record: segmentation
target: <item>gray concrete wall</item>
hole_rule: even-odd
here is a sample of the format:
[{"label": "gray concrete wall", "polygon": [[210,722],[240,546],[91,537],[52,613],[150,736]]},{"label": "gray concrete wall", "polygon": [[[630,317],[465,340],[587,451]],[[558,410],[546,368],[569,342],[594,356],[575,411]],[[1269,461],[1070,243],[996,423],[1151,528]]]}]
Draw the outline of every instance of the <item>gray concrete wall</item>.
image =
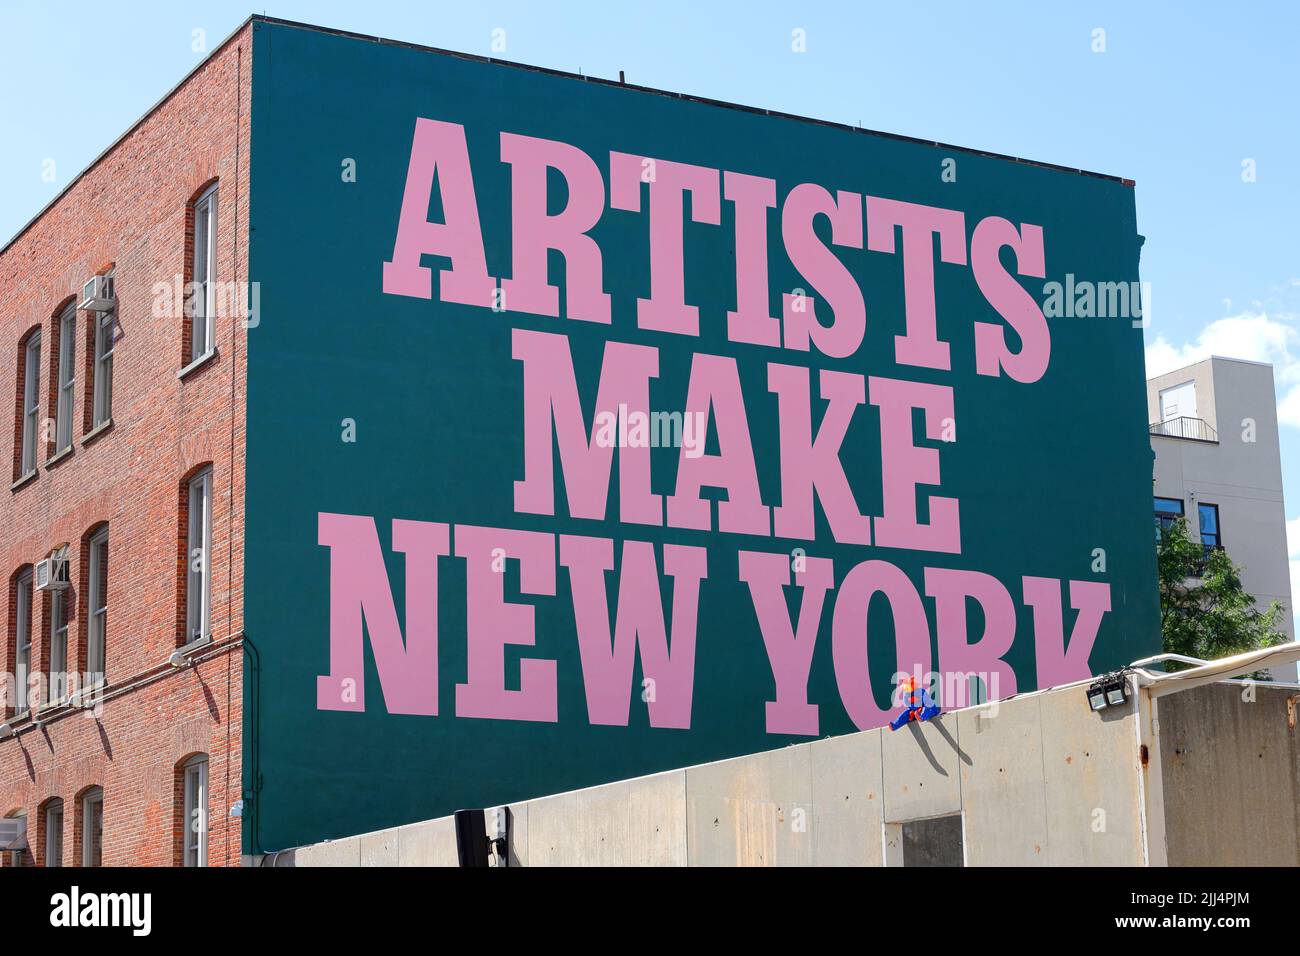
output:
[{"label": "gray concrete wall", "polygon": [[1247,684],[1213,684],[1157,699],[1168,862],[1172,866],[1298,866],[1300,857],[1300,731],[1288,721],[1288,700],[1298,695],[1296,689],[1255,685],[1253,702],[1248,699]]},{"label": "gray concrete wall", "polygon": [[[884,729],[832,738],[512,805],[511,865],[682,865],[733,866],[880,865],[900,859],[897,835],[903,821],[962,813],[966,865],[1142,864],[1134,703],[1127,710],[1092,714],[1080,686],[956,712],[894,732]],[[455,833],[450,817],[300,849],[292,853],[293,865],[456,865]]]},{"label": "gray concrete wall", "polygon": [[289,865],[297,867],[370,866],[458,866],[455,829],[452,818],[448,817],[294,849],[274,860],[274,866]]},{"label": "gray concrete wall", "polygon": [[515,858],[530,866],[616,866],[633,864],[651,866],[685,865],[687,859],[686,771],[675,771],[535,800],[511,807],[516,819],[526,817],[526,828],[511,827]]}]

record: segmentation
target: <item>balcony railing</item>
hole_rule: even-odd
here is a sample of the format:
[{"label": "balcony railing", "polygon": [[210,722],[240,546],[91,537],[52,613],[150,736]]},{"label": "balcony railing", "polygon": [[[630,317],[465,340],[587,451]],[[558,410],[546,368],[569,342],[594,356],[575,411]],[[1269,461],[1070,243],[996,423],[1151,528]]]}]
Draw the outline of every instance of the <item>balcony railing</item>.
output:
[{"label": "balcony railing", "polygon": [[1149,428],[1150,434],[1181,439],[1217,443],[1218,439],[1217,432],[1203,419],[1187,416],[1181,416],[1150,424]]},{"label": "balcony railing", "polygon": [[1195,563],[1193,568],[1192,576],[1199,579],[1204,577],[1207,566],[1213,554],[1217,551],[1223,550],[1222,546],[1201,544],[1202,552],[1199,558]]}]

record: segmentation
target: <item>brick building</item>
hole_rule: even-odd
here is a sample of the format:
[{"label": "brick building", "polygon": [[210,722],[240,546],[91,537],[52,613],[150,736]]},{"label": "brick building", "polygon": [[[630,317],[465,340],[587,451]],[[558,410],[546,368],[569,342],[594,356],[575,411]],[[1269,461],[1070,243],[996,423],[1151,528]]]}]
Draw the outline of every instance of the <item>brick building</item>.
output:
[{"label": "brick building", "polygon": [[[234,311],[220,307],[219,289],[246,276],[251,28],[246,24],[102,155],[0,251],[0,393],[14,396],[14,424],[0,440],[12,458],[11,486],[0,498],[0,614],[5,623],[0,669],[7,677],[0,745],[0,815],[25,818],[25,847],[4,852],[4,865],[238,864],[241,765],[244,330]],[[176,293],[192,281],[202,288],[188,310]],[[110,289],[84,288],[96,275],[112,278]]]}]

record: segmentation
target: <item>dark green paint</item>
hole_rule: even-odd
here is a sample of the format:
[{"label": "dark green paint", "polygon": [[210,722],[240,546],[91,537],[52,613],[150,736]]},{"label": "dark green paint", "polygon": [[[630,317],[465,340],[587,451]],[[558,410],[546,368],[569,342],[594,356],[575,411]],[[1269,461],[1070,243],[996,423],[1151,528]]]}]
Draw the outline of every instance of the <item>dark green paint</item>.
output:
[{"label": "dark green paint", "polygon": [[[738,357],[765,504],[780,503],[774,396],[766,392],[766,361],[806,362],[794,353],[727,343],[723,313],[734,306],[730,205],[720,227],[687,225],[687,300],[702,307],[699,342],[636,329],[633,301],[648,292],[648,230],[644,215],[607,210],[596,230],[614,309],[613,328],[382,295],[381,264],[391,256],[415,119],[424,116],[465,125],[491,275],[509,275],[509,175],[497,152],[501,130],[579,145],[607,174],[610,149],[774,177],[780,201],[799,182],[964,210],[969,231],[986,214],[1045,227],[1048,279],[1137,280],[1139,246],[1132,189],[1115,181],[277,24],[254,23],[250,275],[261,284],[261,323],[249,333],[245,622],[261,662],[246,682],[246,851],[273,850],[729,756],[797,742],[764,733],[764,702],[773,696],[772,678],[746,586],[737,581],[736,549],[787,550],[800,544],[513,514],[512,481],[522,477],[522,365],[511,360],[510,324],[567,333],[589,422],[605,336],[661,347],[661,377],[651,385],[653,408],[681,408],[693,349]],[[439,717],[388,716],[367,649],[367,713],[319,712],[315,677],[328,671],[328,551],[316,544],[320,511],[374,515],[387,551],[392,517],[708,545],[710,573],[701,590],[692,729],[654,731],[636,700],[629,728],[588,726],[565,569],[558,569],[556,598],[536,599],[537,657],[558,659],[560,720],[553,725],[455,718],[454,685],[465,680],[463,561],[446,558],[440,565],[440,706]],[[967,268],[936,263],[939,336],[951,342],[952,373],[895,366],[891,342],[902,329],[901,257],[851,251],[844,255],[867,298],[868,340],[850,361],[813,359],[815,365],[954,385],[959,441],[942,449],[943,493],[961,499],[963,554],[958,557],[835,545],[818,510],[818,540],[807,552],[835,559],[837,584],[856,562],[876,556],[901,566],[920,589],[924,566],[971,568],[996,575],[1018,603],[1018,638],[1008,658],[1024,691],[1034,686],[1033,635],[1018,583],[1023,575],[1110,581],[1113,599],[1090,663],[1099,672],[1158,650],[1142,338],[1127,320],[1054,319],[1051,367],[1034,386],[974,375],[972,320],[996,321]],[[860,407],[843,454],[862,511],[879,514],[879,453],[874,409]],[[835,591],[827,599],[809,687],[825,735],[852,731],[835,686],[828,629]],[[879,702],[887,701],[894,649],[882,601],[872,606],[872,668]],[[806,284],[787,263],[772,216],[771,295]],[[656,452],[654,492],[672,493],[675,451]],[[387,561],[399,618],[404,605],[401,555]],[[957,157],[958,182],[942,183],[939,164]],[[1091,573],[1092,549],[1106,549],[1107,573]],[[357,420],[356,444],[339,440],[345,417]],[[356,159],[357,182],[342,182],[341,162]],[[519,598],[517,569],[511,564],[505,596]],[[517,682],[517,649],[507,652],[507,671]],[[567,514],[557,473],[557,516]]]}]

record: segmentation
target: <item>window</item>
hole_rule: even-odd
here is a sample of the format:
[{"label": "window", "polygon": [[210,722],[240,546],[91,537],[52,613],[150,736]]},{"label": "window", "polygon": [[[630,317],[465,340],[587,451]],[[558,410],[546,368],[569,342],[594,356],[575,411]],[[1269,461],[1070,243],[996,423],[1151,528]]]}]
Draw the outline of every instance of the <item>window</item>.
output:
[{"label": "window", "polygon": [[32,592],[33,578],[30,567],[17,577],[15,598],[16,612],[15,645],[15,697],[14,714],[23,714],[29,711],[30,707],[29,683],[31,659]]},{"label": "window", "polygon": [[90,685],[104,680],[107,623],[108,553],[108,530],[106,526],[92,536],[89,548],[89,611],[86,668]]},{"label": "window", "polygon": [[62,799],[54,798],[47,803],[44,812],[44,866],[49,867],[61,867],[63,863],[63,828],[64,812]]},{"label": "window", "polygon": [[188,536],[186,590],[187,618],[186,641],[191,642],[202,641],[210,637],[210,584],[209,561],[211,537],[211,469],[206,469],[189,481],[187,510],[188,524]]},{"label": "window", "polygon": [[94,359],[92,373],[93,384],[92,411],[92,429],[110,422],[112,415],[113,361],[116,317],[115,310],[102,312],[92,313],[95,322],[93,348]]},{"label": "window", "polygon": [[1162,421],[1169,421],[1181,418],[1197,418],[1197,410],[1195,381],[1188,381],[1172,387],[1161,389],[1159,393],[1159,399]]},{"label": "window", "polygon": [[49,699],[51,703],[63,700],[67,693],[67,679],[68,619],[66,599],[67,592],[63,590],[51,590],[51,595],[49,629]]},{"label": "window", "polygon": [[81,866],[86,867],[102,867],[103,799],[102,788],[93,787],[82,796],[80,809],[81,823]]},{"label": "window", "polygon": [[59,317],[58,336],[58,352],[56,423],[55,434],[56,454],[70,448],[72,443],[72,424],[75,377],[75,353],[76,311],[75,304],[70,304]]},{"label": "window", "polygon": [[5,818],[20,821],[19,832],[23,835],[8,845],[6,855],[6,865],[13,867],[22,867],[31,865],[30,858],[30,848],[26,837],[27,829],[27,815],[25,810],[19,809],[7,814]]},{"label": "window", "polygon": [[184,810],[184,838],[182,864],[187,867],[207,867],[208,817],[208,755],[200,754],[189,759],[183,764]]},{"label": "window", "polygon": [[39,420],[40,360],[41,340],[40,331],[35,331],[28,339],[24,348],[23,369],[24,392],[23,390],[20,477],[33,473],[36,468]]},{"label": "window", "polygon": [[1200,503],[1198,507],[1198,514],[1200,529],[1200,540],[1206,551],[1222,548],[1222,542],[1220,532],[1218,506],[1214,504]]},{"label": "window", "polygon": [[1154,499],[1156,526],[1156,537],[1158,541],[1177,520],[1184,516],[1184,502],[1180,499],[1174,499],[1157,497]]},{"label": "window", "polygon": [[193,295],[191,299],[191,344],[189,361],[193,362],[209,353],[214,345],[216,237],[217,207],[217,189],[214,184],[194,203],[193,236]]}]

